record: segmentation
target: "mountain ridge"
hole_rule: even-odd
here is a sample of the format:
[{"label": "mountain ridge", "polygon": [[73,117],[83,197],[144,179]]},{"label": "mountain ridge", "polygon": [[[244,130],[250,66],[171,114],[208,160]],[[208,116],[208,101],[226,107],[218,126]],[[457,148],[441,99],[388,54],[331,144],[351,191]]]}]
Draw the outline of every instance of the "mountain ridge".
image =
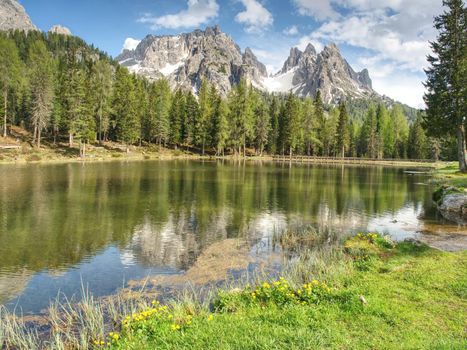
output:
[{"label": "mountain ridge", "polygon": [[371,78],[367,69],[357,73],[342,56],[337,46],[331,43],[318,53],[312,43],[308,44],[304,52],[293,46],[281,70],[273,75],[269,75],[264,64],[258,60],[251,48],[246,48],[243,53],[237,43],[227,34],[221,31],[219,25],[202,30],[198,29],[191,32],[177,35],[147,35],[134,50],[125,50],[115,58],[121,64],[133,72],[152,80],[167,78],[173,87],[192,89],[196,93],[202,79],[206,79],[225,96],[242,77],[258,89],[270,92],[283,93],[292,92],[302,97],[315,95],[320,89],[324,102],[334,104],[349,97],[366,98],[382,97],[373,90]]}]

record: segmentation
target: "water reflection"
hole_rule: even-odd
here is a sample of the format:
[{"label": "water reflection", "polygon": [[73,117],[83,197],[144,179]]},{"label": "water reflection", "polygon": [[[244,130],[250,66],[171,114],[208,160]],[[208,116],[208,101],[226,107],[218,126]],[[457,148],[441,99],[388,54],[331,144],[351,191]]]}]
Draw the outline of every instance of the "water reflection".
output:
[{"label": "water reflection", "polygon": [[[26,310],[36,310],[47,305],[48,300],[56,295],[58,290],[70,295],[78,291],[82,280],[97,294],[111,293],[126,280],[147,274],[177,274],[189,268],[204,249],[214,242],[235,237],[269,237],[272,232],[297,223],[329,225],[344,229],[373,228],[402,236],[413,234],[424,222],[439,223],[432,208],[429,186],[420,186],[428,179],[422,175],[409,176],[401,169],[303,165],[173,161],[169,162],[135,162],[125,163],[10,166],[0,166],[0,260],[0,303],[18,304]],[[405,226],[396,222],[409,222]]]}]

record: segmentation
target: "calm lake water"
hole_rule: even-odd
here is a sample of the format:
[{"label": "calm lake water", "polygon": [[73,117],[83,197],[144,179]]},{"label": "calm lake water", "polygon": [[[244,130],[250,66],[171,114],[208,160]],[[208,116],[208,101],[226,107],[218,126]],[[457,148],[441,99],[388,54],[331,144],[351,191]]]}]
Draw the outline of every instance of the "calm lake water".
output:
[{"label": "calm lake water", "polygon": [[0,166],[0,296],[0,303],[11,309],[22,309],[25,314],[43,310],[59,292],[69,297],[79,293],[83,283],[96,295],[112,294],[127,281],[151,275],[179,274],[190,267],[207,246],[225,238],[255,236],[266,241],[276,231],[295,223],[328,225],[345,230],[369,229],[388,233],[399,239],[425,231],[437,231],[443,224],[431,202],[432,188],[426,184],[429,178],[424,174],[409,175],[402,169],[375,167],[296,165],[273,163],[236,163],[173,161],[145,161],[80,164]]}]

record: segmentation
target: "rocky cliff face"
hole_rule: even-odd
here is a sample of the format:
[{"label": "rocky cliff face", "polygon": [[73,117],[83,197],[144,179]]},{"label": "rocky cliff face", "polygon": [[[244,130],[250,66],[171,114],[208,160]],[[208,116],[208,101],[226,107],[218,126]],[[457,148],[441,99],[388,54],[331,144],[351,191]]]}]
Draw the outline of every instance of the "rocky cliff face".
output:
[{"label": "rocky cliff face", "polygon": [[26,31],[33,30],[37,30],[21,4],[19,4],[17,0],[0,0],[0,30],[22,30]]},{"label": "rocky cliff face", "polygon": [[174,36],[156,36],[150,35],[143,39],[135,50],[126,50],[116,58],[123,65],[129,68],[133,72],[143,75],[152,80],[164,77],[168,79],[173,86],[178,86],[197,91],[203,78],[213,83],[222,94],[226,94],[243,77],[258,87],[263,79],[267,77],[267,72],[265,66],[259,62],[251,50],[247,48],[243,54],[238,45],[217,27],[208,27],[205,31],[197,30],[193,32]]},{"label": "rocky cliff face", "polygon": [[336,103],[347,97],[357,97],[364,98],[378,96],[372,88],[372,83],[367,69],[356,73],[342,56],[336,45],[332,44],[327,46],[319,54],[310,43],[303,52],[297,48],[292,48],[288,57],[280,71],[269,77],[266,68],[255,56],[248,47],[243,54],[235,42],[217,26],[203,31],[199,30],[189,33],[176,36],[147,36],[133,51],[126,50],[116,58],[123,65],[135,72],[153,80],[165,77],[174,85],[197,91],[203,78],[207,79],[224,95],[244,77],[256,87],[270,92],[285,93],[292,92],[300,96],[314,96],[320,89],[324,102],[329,103]]},{"label": "rocky cliff face", "polygon": [[269,78],[264,81],[264,86],[271,91],[287,93],[292,92],[300,96],[314,96],[319,89],[322,95],[323,100],[327,103],[337,103],[341,100],[347,97],[371,97],[376,94],[372,88],[372,83],[367,70],[365,69],[361,72],[355,72],[347,62],[341,55],[339,50],[335,44],[331,44],[325,47],[322,52],[317,53],[313,45],[309,44],[303,52],[297,48],[292,48],[289,55],[282,68],[278,73]]}]

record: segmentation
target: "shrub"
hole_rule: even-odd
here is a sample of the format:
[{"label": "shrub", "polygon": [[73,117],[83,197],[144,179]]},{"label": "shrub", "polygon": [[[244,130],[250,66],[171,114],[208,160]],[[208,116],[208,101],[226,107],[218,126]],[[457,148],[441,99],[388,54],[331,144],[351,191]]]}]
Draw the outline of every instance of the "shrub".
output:
[{"label": "shrub", "polygon": [[26,156],[26,161],[31,162],[39,161],[41,160],[41,156],[37,154],[32,154],[27,157]]}]

